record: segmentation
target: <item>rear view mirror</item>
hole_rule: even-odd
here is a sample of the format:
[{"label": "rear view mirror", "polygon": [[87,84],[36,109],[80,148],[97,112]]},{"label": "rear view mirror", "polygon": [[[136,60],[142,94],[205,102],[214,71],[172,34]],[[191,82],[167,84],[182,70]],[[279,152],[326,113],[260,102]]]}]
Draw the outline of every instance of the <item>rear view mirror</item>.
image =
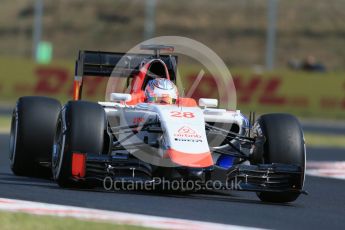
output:
[{"label": "rear view mirror", "polygon": [[132,98],[130,94],[120,93],[111,93],[110,100],[113,102],[119,101],[122,102],[126,102],[131,101]]},{"label": "rear view mirror", "polygon": [[209,107],[209,108],[212,107],[217,107],[218,105],[218,100],[216,99],[204,98],[200,98],[199,101],[199,106],[202,107],[206,107],[204,108]]}]

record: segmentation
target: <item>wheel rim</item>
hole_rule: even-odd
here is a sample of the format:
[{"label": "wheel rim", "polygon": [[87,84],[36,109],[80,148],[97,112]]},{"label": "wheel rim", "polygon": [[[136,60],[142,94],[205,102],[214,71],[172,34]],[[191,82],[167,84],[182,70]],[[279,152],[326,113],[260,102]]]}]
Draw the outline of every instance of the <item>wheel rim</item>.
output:
[{"label": "wheel rim", "polygon": [[59,177],[62,159],[64,143],[65,143],[65,136],[63,131],[62,122],[59,118],[59,120],[57,126],[56,134],[54,138],[54,141],[52,155],[52,165],[53,175],[56,180]]},{"label": "wheel rim", "polygon": [[18,124],[18,120],[17,111],[14,111],[13,115],[12,116],[11,125],[10,142],[10,152],[9,159],[10,157],[11,166],[13,166],[15,160],[16,148],[17,142]]}]

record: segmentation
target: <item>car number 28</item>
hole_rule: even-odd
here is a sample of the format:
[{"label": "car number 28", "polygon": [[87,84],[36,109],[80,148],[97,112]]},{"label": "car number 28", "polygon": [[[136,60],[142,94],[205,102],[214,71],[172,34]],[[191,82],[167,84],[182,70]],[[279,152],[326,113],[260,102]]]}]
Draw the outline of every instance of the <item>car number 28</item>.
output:
[{"label": "car number 28", "polygon": [[172,117],[185,118],[194,118],[195,116],[195,114],[191,112],[187,112],[175,111],[171,111],[170,113]]}]

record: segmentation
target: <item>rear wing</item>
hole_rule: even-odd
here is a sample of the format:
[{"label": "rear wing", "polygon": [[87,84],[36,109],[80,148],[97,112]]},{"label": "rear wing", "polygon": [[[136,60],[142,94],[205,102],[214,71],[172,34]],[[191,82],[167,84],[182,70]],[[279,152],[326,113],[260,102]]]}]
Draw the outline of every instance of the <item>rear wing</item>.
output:
[{"label": "rear wing", "polygon": [[73,87],[73,100],[81,100],[83,77],[88,76],[113,77],[127,77],[125,78],[133,77],[139,73],[141,66],[151,59],[156,59],[158,58],[164,62],[168,70],[171,80],[176,83],[177,56],[173,55],[160,55],[158,51],[172,49],[168,46],[162,46],[153,45],[149,46],[142,46],[143,49],[155,51],[154,55],[146,54],[104,52],[98,51],[79,51],[75,66],[75,75]]},{"label": "rear wing", "polygon": [[[151,54],[139,54],[117,53],[110,52],[92,51],[79,51],[75,67],[75,77],[93,76],[114,77],[130,77],[138,73],[142,63],[148,60],[157,58],[156,56]],[[177,56],[173,55],[160,55],[159,58],[166,64],[171,80],[175,82],[176,78]]]}]

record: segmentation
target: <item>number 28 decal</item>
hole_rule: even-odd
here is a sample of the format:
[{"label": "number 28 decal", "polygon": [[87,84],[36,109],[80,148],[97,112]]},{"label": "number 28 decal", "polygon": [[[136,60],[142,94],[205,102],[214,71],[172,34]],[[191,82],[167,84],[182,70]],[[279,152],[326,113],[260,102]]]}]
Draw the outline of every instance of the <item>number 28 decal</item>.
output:
[{"label": "number 28 decal", "polygon": [[185,112],[175,111],[171,111],[170,113],[172,117],[176,117],[180,118],[184,117],[182,118],[193,118],[195,117],[194,113],[190,112]]}]

